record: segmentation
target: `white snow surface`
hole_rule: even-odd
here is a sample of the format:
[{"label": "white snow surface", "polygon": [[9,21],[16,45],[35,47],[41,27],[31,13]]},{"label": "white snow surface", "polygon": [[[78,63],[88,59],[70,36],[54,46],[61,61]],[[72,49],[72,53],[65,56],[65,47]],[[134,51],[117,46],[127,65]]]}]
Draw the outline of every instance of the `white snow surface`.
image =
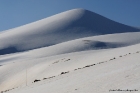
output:
[{"label": "white snow surface", "polygon": [[[86,27],[82,30],[81,34],[77,34],[77,30],[69,30],[65,32],[64,28],[75,27],[75,23],[84,18],[87,13],[92,14],[96,17],[98,16],[100,20],[109,20],[103,17],[83,9],[76,9],[68,11],[53,16],[33,23],[6,31],[0,33],[0,49],[6,48],[10,46],[19,48],[25,50],[24,52],[19,52],[10,54],[0,55],[0,92],[3,93],[126,93],[126,91],[110,91],[119,89],[122,90],[134,90],[130,93],[139,93],[140,91],[140,32],[137,32],[134,28],[124,25],[120,27],[130,28],[135,30],[133,31],[122,31],[118,31],[118,29],[113,27],[111,32],[106,32],[101,34],[102,29],[97,29],[96,36],[94,31],[89,31],[90,33],[85,32],[88,27]],[[109,22],[119,25],[120,24],[110,20]],[[96,24],[102,22],[96,20]],[[108,24],[104,27],[108,29]],[[97,28],[98,26],[94,24],[95,28]],[[38,82],[34,82],[35,80],[39,80]],[[70,25],[74,23],[74,26]],[[100,25],[102,28],[102,23]],[[32,50],[25,51],[29,49]],[[60,29],[63,28],[63,31]],[[136,89],[137,91],[133,91]]]},{"label": "white snow surface", "polygon": [[[22,57],[19,61],[18,59],[10,62],[8,64],[4,64],[0,67],[1,79],[0,87],[1,91],[4,90],[15,88],[15,89],[9,91],[8,93],[38,93],[39,91],[42,93],[47,93],[45,92],[54,93],[67,93],[65,92],[76,93],[80,92],[84,93],[86,92],[91,93],[95,92],[102,93],[108,93],[110,89],[135,89],[139,90],[140,78],[139,79],[140,73],[139,74],[140,66],[140,62],[139,55],[140,57],[140,52],[138,52],[140,49],[140,44],[136,44],[138,45],[134,45],[125,47],[111,49],[95,50],[85,51],[67,54],[60,55],[49,57],[44,57],[35,59],[35,58],[22,59]],[[41,80],[41,81],[34,83],[32,83],[35,79],[40,80]],[[27,87],[26,84],[26,69],[27,71]],[[61,75],[61,72],[66,72],[69,71],[68,73]],[[96,64],[95,65],[88,67],[84,68],[85,66],[92,65],[92,64]],[[49,79],[52,75],[53,76],[55,77]],[[115,56],[115,60],[110,60],[114,58]],[[42,80],[45,78],[49,78],[48,79]]]},{"label": "white snow surface", "polygon": [[25,51],[43,47],[45,47],[72,40],[80,38],[98,35],[107,34],[117,33],[128,32],[137,32],[140,30],[139,29],[124,25],[113,21],[95,13],[84,9],[75,9],[60,13],[50,17],[34,22],[26,25],[11,29],[6,31],[2,31],[0,34],[0,55],[18,52],[21,51]]}]

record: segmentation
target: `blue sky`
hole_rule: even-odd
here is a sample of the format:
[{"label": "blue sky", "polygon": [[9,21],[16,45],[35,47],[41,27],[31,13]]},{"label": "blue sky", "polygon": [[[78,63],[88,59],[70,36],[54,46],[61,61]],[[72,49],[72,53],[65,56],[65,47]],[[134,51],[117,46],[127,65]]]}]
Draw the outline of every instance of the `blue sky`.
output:
[{"label": "blue sky", "polygon": [[9,29],[23,25],[29,23],[42,19],[55,14],[72,9],[77,8],[82,8],[93,11],[94,12],[104,16],[118,22],[129,25],[133,26],[140,27],[140,0],[0,0],[0,31],[1,31]]}]

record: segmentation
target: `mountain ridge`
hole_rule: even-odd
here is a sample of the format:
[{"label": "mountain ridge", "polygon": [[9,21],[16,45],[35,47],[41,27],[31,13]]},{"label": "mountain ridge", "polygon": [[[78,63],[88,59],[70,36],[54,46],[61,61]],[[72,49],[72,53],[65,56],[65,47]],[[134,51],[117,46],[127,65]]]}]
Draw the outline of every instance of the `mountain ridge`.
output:
[{"label": "mountain ridge", "polygon": [[106,34],[118,33],[129,32],[137,32],[140,30],[135,28],[118,23],[111,20],[93,12],[83,9],[75,9],[67,11],[66,11],[44,19],[38,21],[22,26],[12,29],[5,31],[0,33],[0,39],[1,43],[0,44],[0,55],[12,53],[20,52],[34,49],[44,47],[53,45],[67,41],[80,38],[91,36]]}]

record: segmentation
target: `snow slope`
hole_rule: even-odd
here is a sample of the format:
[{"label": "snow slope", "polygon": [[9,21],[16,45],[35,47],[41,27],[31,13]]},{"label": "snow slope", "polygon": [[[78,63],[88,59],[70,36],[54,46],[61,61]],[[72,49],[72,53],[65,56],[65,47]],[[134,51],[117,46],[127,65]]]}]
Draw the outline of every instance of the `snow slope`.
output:
[{"label": "snow slope", "polygon": [[140,89],[140,57],[140,33],[138,29],[118,23],[97,14],[87,10],[81,9],[74,9],[50,17],[39,21],[16,28],[6,31],[0,32],[0,93],[115,93],[125,93],[122,91],[111,91],[116,89],[125,90],[132,90],[137,89],[131,93],[139,93]]},{"label": "snow slope", "polygon": [[23,26],[4,31],[0,33],[0,55],[6,54],[13,53],[17,52],[30,50],[43,47],[49,46],[64,42],[75,39],[91,36],[102,34],[122,33],[123,32],[135,32],[139,31],[139,29],[124,25],[113,21],[102,16],[87,10],[83,9],[73,9],[50,17],[31,23]]},{"label": "snow slope", "polygon": [[[19,61],[12,62],[8,64],[4,65],[0,67],[1,79],[0,84],[1,90],[14,89],[6,93],[38,93],[39,91],[42,93],[47,93],[45,92],[54,93],[87,93],[94,93],[92,92],[101,93],[108,93],[110,89],[135,89],[139,90],[140,78],[139,79],[140,73],[139,74],[140,66],[140,58],[139,60],[140,52],[140,44],[136,44],[138,45],[134,45],[126,47],[111,49],[100,50],[92,51],[86,51],[74,53],[66,54],[50,57],[46,57],[34,59],[23,60],[19,62]],[[25,87],[26,83],[26,68],[27,70],[27,87]],[[40,80],[42,80],[41,81],[34,83],[32,83],[35,79]],[[68,72],[65,74],[60,74],[63,72]]]},{"label": "snow slope", "polygon": [[[0,91],[1,91],[18,87],[25,86],[26,82],[26,68],[27,70],[27,76],[28,80],[27,81],[29,86],[33,84],[31,83],[36,79],[43,80],[41,79],[50,77],[54,76],[57,76],[61,74],[61,72],[73,71],[73,70],[92,64],[96,64],[103,61],[107,61],[115,57],[120,57],[118,56],[127,54],[131,53],[134,53],[140,50],[140,32],[130,32],[132,33],[127,33],[113,34],[97,36],[83,38],[70,41],[58,44],[48,47],[33,50],[21,53],[18,53],[0,56],[0,71],[1,75],[0,80]],[[100,42],[105,42],[103,43],[109,46],[105,46],[105,49],[100,49],[96,50],[96,48],[100,48],[96,44]],[[114,43],[114,46],[119,48],[111,48]],[[120,63],[121,62],[117,63],[120,64]]]},{"label": "snow slope", "polygon": [[[140,32],[128,32],[130,33],[125,33],[113,34],[103,35],[88,37],[72,40],[65,42],[54,45],[47,47],[40,48],[25,52],[21,53],[19,53],[12,55],[13,54],[0,57],[1,58],[0,62],[2,63],[11,61],[12,60],[17,60],[17,58],[21,59],[22,58],[35,58],[46,57],[58,55],[68,53],[83,51],[90,50],[92,50],[107,49],[112,48],[123,47],[140,43]],[[5,60],[6,58],[6,62]],[[8,60],[9,58],[9,61]]]},{"label": "snow slope", "polygon": [[103,35],[99,36],[95,36],[83,38],[78,39],[65,42],[54,45],[49,47],[45,47],[40,49],[36,49],[25,53],[24,55],[28,56],[37,57],[35,58],[46,56],[51,56],[63,54],[67,53],[83,51],[90,50],[94,50],[105,49],[112,48],[123,47],[136,44],[140,43],[140,32],[135,32],[131,33],[127,33],[115,34]]}]

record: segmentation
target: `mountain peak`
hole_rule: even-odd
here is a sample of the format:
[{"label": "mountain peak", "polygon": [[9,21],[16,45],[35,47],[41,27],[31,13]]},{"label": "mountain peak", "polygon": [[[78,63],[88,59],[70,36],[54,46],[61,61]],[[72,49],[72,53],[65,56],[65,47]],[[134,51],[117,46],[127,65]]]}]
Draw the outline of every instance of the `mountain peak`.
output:
[{"label": "mountain peak", "polygon": [[85,9],[77,8],[79,9],[74,9],[63,12],[55,15],[38,21],[19,27],[0,33],[0,53],[1,55],[4,54],[12,53],[21,51],[25,51],[43,47],[49,46],[63,42],[75,39],[92,36],[99,35],[116,33],[131,32],[136,32],[140,30],[123,24],[118,23],[102,16],[93,12],[89,11]]},{"label": "mountain peak", "polygon": [[85,12],[86,11],[90,11],[82,8],[74,8],[76,9],[67,10],[69,11],[73,11],[78,12],[76,11],[81,11]]}]

